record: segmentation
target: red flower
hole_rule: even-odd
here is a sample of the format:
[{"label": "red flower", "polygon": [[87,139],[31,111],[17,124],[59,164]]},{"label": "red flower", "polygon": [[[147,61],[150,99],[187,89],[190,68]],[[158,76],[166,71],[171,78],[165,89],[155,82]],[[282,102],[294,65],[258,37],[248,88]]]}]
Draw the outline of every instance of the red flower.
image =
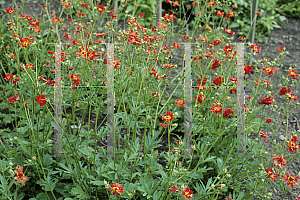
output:
[{"label": "red flower", "polygon": [[208,7],[212,6],[213,8],[215,5],[215,4],[214,0],[210,0],[212,1],[208,3],[207,6]]},{"label": "red flower", "polygon": [[224,12],[219,11],[221,10],[216,10],[218,16],[223,17],[224,16]]},{"label": "red flower", "polygon": [[215,77],[213,81],[213,83],[216,85],[220,85],[223,81],[224,83],[224,78],[222,78],[219,74],[218,78]]},{"label": "red flower", "polygon": [[268,119],[267,118],[266,123],[271,123],[272,121],[272,119]]},{"label": "red flower", "polygon": [[45,95],[40,95],[36,97],[36,100],[40,106],[44,106],[46,103]]},{"label": "red flower", "polygon": [[211,51],[205,51],[207,52],[203,54],[207,57],[210,57],[210,59],[213,55],[213,51],[209,52]]},{"label": "red flower", "polygon": [[225,46],[224,51],[224,52],[226,55],[230,52],[232,52],[232,48],[230,44],[229,46]]},{"label": "red flower", "polygon": [[288,163],[287,162],[286,158],[285,156],[284,158],[282,153],[280,157],[275,154],[273,156],[274,164],[279,166],[281,170],[283,167],[284,166]]},{"label": "red flower", "polygon": [[291,88],[283,87],[282,87],[279,93],[281,95],[285,95],[286,93],[290,93],[291,92]]},{"label": "red flower", "polygon": [[8,81],[11,79],[13,79],[13,74],[8,74],[10,73],[6,74],[5,80]]},{"label": "red flower", "polygon": [[52,19],[52,23],[58,23],[60,19],[57,17],[53,18]]},{"label": "red flower", "polygon": [[180,100],[181,99],[177,99],[176,101],[175,99],[175,104],[183,108],[184,108],[184,106],[185,102]]},{"label": "red flower", "polygon": [[13,83],[15,83],[19,81],[21,79],[16,77],[14,81],[13,79]]},{"label": "red flower", "polygon": [[80,80],[81,81],[78,76],[77,74],[76,76],[73,74],[69,74],[69,77],[73,80],[75,84],[80,84]]},{"label": "red flower", "polygon": [[260,131],[259,135],[265,138],[265,142],[268,140],[266,138],[270,137],[266,135],[268,134],[266,132],[262,132]]},{"label": "red flower", "polygon": [[11,8],[7,8],[6,11],[8,14],[12,14],[13,13],[17,11],[15,10],[14,10]]},{"label": "red flower", "polygon": [[100,12],[104,13],[105,9],[103,6],[104,5],[99,5],[101,6],[97,7],[97,10]]},{"label": "red flower", "polygon": [[211,69],[214,70],[220,67],[220,63],[222,63],[220,60],[217,59],[213,60],[213,61]]},{"label": "red flower", "polygon": [[172,112],[168,111],[167,110],[166,116],[162,115],[160,116],[162,116],[162,120],[166,120],[166,122],[170,122],[174,119],[173,114]]},{"label": "red flower", "polygon": [[182,191],[182,195],[186,198],[191,199],[194,197],[191,196],[194,192],[191,190],[190,189],[188,186],[186,189]]},{"label": "red flower", "polygon": [[19,186],[22,185],[24,186],[25,185],[25,181],[28,179],[27,176],[24,176],[23,171],[23,167],[20,167],[18,164],[17,168],[18,169],[13,171],[16,173],[16,177],[13,178],[17,181],[21,180],[20,181],[23,183],[19,184]]},{"label": "red flower", "polygon": [[259,49],[260,51],[261,49],[258,45],[254,44],[255,45],[251,45],[251,48],[257,53],[259,53]]},{"label": "red flower", "polygon": [[170,124],[166,125],[167,124],[160,123],[159,125],[165,128],[168,128],[166,127],[170,126]]},{"label": "red flower", "polygon": [[231,118],[232,116],[235,112],[236,111],[234,111],[230,108],[228,109],[223,113],[223,117],[226,118]]},{"label": "red flower", "polygon": [[145,15],[143,14],[139,14],[140,17],[143,17]]},{"label": "red flower", "polygon": [[239,38],[240,40],[244,40],[246,38],[244,36],[240,36]]},{"label": "red flower", "polygon": [[293,184],[298,185],[300,184],[296,181],[299,179],[299,175],[298,174],[295,178],[290,175],[290,172],[287,172],[286,175],[283,176],[282,180],[284,181],[288,181],[287,185],[291,188],[293,188]]},{"label": "red flower", "polygon": [[201,103],[204,103],[206,99],[204,96],[205,95],[201,95],[201,94],[197,96],[195,96],[195,100],[197,100]]},{"label": "red flower", "polygon": [[18,91],[18,93],[9,98],[8,101],[10,103],[17,103],[17,100],[19,100],[19,95],[18,97],[19,93]]},{"label": "red flower", "polygon": [[282,46],[278,49],[278,53],[279,52],[283,51],[285,47],[283,46]]},{"label": "red flower", "polygon": [[175,186],[172,186],[168,189],[171,191],[181,191],[180,187],[176,188]]},{"label": "red flower", "polygon": [[229,90],[230,94],[232,94],[234,93],[232,92],[237,93],[237,88],[233,88]]},{"label": "red flower", "polygon": [[273,75],[274,73],[274,69],[277,71],[279,71],[275,69],[276,68],[270,67],[266,66],[268,67],[263,68],[263,71],[268,75]]},{"label": "red flower", "polygon": [[218,113],[222,113],[222,108],[220,108],[220,105],[222,106],[222,104],[218,105],[220,104],[217,104],[216,107],[213,103],[213,105],[210,109],[210,111],[215,112],[216,116]]},{"label": "red flower", "polygon": [[260,104],[265,104],[270,105],[274,102],[276,102],[272,96],[267,97],[266,99],[263,97],[262,96]]},{"label": "red flower", "polygon": [[298,96],[295,97],[294,94],[287,93],[284,95],[290,99],[293,99],[295,102],[298,98]]},{"label": "red flower", "polygon": [[293,77],[293,79],[297,79],[298,76],[299,78],[299,74],[295,74],[298,73],[294,70],[289,69],[291,70],[289,71],[288,75]]},{"label": "red flower", "polygon": [[287,146],[289,147],[289,151],[291,152],[295,152],[293,151],[296,150],[300,148],[298,145],[297,143],[296,145],[298,138],[297,140],[297,136],[293,136],[292,140],[290,139],[288,139],[289,144],[288,142]]},{"label": "red flower", "polygon": [[122,194],[124,191],[124,187],[122,187],[119,183],[115,183],[114,185],[113,183],[111,187],[109,184],[109,189],[112,190],[113,190],[113,195],[115,195],[115,193]]},{"label": "red flower", "polygon": [[272,169],[265,169],[265,170],[268,174],[272,181],[273,180],[274,182],[278,181],[275,179],[279,176],[277,174],[273,174],[272,171]]},{"label": "red flower", "polygon": [[20,37],[20,41],[19,46],[22,47],[29,47],[29,43],[30,44],[32,43],[28,42],[28,38],[23,38],[25,39],[21,38]]},{"label": "red flower", "polygon": [[253,67],[250,65],[246,65],[244,69],[244,75],[249,74],[247,73],[253,72]]},{"label": "red flower", "polygon": [[174,48],[179,48],[180,46],[181,45],[177,42],[174,42],[173,44]]}]

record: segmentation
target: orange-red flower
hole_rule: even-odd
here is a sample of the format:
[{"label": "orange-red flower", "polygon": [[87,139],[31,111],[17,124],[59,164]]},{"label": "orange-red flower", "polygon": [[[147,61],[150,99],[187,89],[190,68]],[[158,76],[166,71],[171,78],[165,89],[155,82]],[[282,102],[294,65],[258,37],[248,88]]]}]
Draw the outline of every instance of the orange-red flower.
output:
[{"label": "orange-red flower", "polygon": [[172,186],[168,189],[171,191],[181,191],[180,187],[176,188],[175,186]]},{"label": "orange-red flower", "polygon": [[291,88],[283,87],[282,87],[279,93],[281,95],[285,95],[286,93],[290,93],[291,92]]},{"label": "orange-red flower", "polygon": [[166,120],[166,122],[170,122],[174,119],[173,114],[172,112],[168,111],[167,110],[166,116],[165,116],[161,114],[162,118],[162,120]]},{"label": "orange-red flower", "polygon": [[224,16],[224,12],[219,11],[221,10],[216,10],[218,16],[223,17]]},{"label": "orange-red flower", "polygon": [[177,42],[175,42],[173,43],[174,47],[175,48],[179,48],[180,46],[181,45]]},{"label": "orange-red flower", "polygon": [[277,174],[273,174],[272,169],[265,169],[265,170],[268,174],[272,181],[273,180],[274,182],[278,181],[275,179],[279,176]]},{"label": "orange-red flower", "polygon": [[266,138],[270,137],[266,135],[268,134],[266,132],[262,132],[260,131],[259,135],[263,137],[264,137],[266,143],[267,139]]},{"label": "orange-red flower", "polygon": [[23,186],[25,185],[25,181],[28,179],[27,176],[26,177],[23,173],[23,167],[20,167],[18,164],[17,168],[18,169],[13,171],[16,173],[16,177],[13,178],[17,181],[21,181],[21,184],[20,182],[19,186]]},{"label": "orange-red flower", "polygon": [[259,53],[259,49],[260,51],[261,49],[258,45],[254,44],[255,45],[251,45],[251,48],[257,53]]},{"label": "orange-red flower", "polygon": [[206,99],[204,96],[205,95],[201,95],[201,94],[197,96],[195,96],[195,100],[197,100],[201,103],[204,103]]},{"label": "orange-red flower", "polygon": [[73,74],[69,74],[69,77],[73,80],[75,84],[80,84],[80,80],[81,81],[79,77],[78,76],[77,74],[76,76]]},{"label": "orange-red flower", "polygon": [[222,76],[220,74],[217,79],[216,76],[213,81],[213,83],[216,85],[220,85],[223,81],[224,83],[224,78],[220,77]]},{"label": "orange-red flower", "polygon": [[293,136],[293,138],[292,139],[288,139],[288,143],[287,146],[289,147],[289,151],[291,152],[295,152],[293,151],[296,150],[300,148],[297,143],[298,139],[297,140],[297,136]]},{"label": "orange-red flower", "polygon": [[6,11],[8,14],[12,14],[13,13],[17,11],[15,10],[14,10],[11,8],[7,8]]},{"label": "orange-red flower", "polygon": [[236,111],[234,111],[230,108],[224,111],[226,112],[223,113],[223,117],[226,118],[231,118],[233,114],[234,116],[235,112]]},{"label": "orange-red flower", "polygon": [[109,184],[109,189],[112,190],[113,190],[113,195],[115,195],[115,193],[122,194],[124,191],[124,187],[122,187],[119,183],[115,183],[114,185],[113,183],[111,187]]},{"label": "orange-red flower", "polygon": [[298,73],[294,70],[289,69],[291,70],[289,71],[288,75],[293,77],[293,79],[297,79],[298,76],[299,78],[299,74],[295,74]]},{"label": "orange-red flower", "polygon": [[222,107],[222,104],[220,104],[214,105],[214,103],[212,107],[211,105],[210,111],[215,112],[216,116],[218,113],[222,113],[222,109],[223,110],[220,106],[221,105]]},{"label": "orange-red flower", "polygon": [[292,177],[290,174],[290,172],[287,172],[286,175],[283,176],[282,180],[284,181],[288,181],[287,184],[290,188],[293,188],[294,183],[295,185],[299,185],[299,183],[297,182],[299,178],[299,175],[295,176],[297,177]]},{"label": "orange-red flower", "polygon": [[186,198],[191,199],[194,197],[191,196],[194,192],[191,190],[190,189],[188,186],[186,189],[182,191],[182,195]]},{"label": "orange-red flower", "polygon": [[265,66],[267,67],[263,68],[263,71],[268,75],[273,75],[274,74],[274,70],[278,71],[278,69],[271,67]]},{"label": "orange-red flower", "polygon": [[266,98],[262,97],[261,100],[260,104],[265,104],[270,105],[274,102],[276,102],[274,98],[271,96],[270,96]]},{"label": "orange-red flower", "polygon": [[52,23],[58,23],[60,21],[59,17],[54,17],[56,18],[52,18]]},{"label": "orange-red flower", "polygon": [[185,102],[179,99],[175,100],[176,105],[180,106],[180,107],[184,108]]},{"label": "orange-red flower", "polygon": [[295,97],[294,94],[286,93],[285,96],[289,98],[290,99],[291,99],[295,101],[298,99],[298,96]]},{"label": "orange-red flower", "polygon": [[97,7],[97,10],[100,12],[104,13],[105,9],[103,5],[101,5]]},{"label": "orange-red flower", "polygon": [[18,97],[19,93],[18,91],[18,93],[9,98],[8,101],[10,103],[17,103],[17,100],[19,100],[19,95]]},{"label": "orange-red flower", "polygon": [[278,53],[279,52],[283,51],[285,47],[283,46],[282,46],[278,49]]},{"label": "orange-red flower", "polygon": [[42,106],[46,105],[46,99],[45,95],[38,95],[36,98],[36,100],[40,106]]},{"label": "orange-red flower", "polygon": [[8,81],[11,79],[13,79],[13,74],[8,74],[10,73],[6,74],[5,80]]},{"label": "orange-red flower", "polygon": [[212,6],[213,8],[215,5],[215,4],[214,0],[210,0],[212,1],[208,3],[207,6],[208,7]]},{"label": "orange-red flower", "polygon": [[275,154],[273,156],[274,164],[279,166],[281,170],[283,167],[284,166],[288,163],[287,162],[286,158],[285,156],[284,158],[282,153],[280,157]]}]

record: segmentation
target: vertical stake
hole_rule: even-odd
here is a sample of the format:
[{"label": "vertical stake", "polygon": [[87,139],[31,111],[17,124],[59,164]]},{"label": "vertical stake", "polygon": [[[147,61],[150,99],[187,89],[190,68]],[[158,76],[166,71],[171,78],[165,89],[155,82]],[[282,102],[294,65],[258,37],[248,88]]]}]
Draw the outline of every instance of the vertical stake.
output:
[{"label": "vertical stake", "polygon": [[114,69],[113,62],[114,58],[112,55],[114,51],[114,43],[109,43],[108,46],[108,50],[107,57],[108,55],[107,70],[107,119],[108,128],[107,135],[107,153],[109,157],[115,157],[115,141],[114,122]]},{"label": "vertical stake", "polygon": [[192,89],[191,70],[191,43],[185,43],[185,84],[185,88],[184,92],[185,98],[184,118],[184,128],[185,134],[184,136],[185,156],[190,157],[192,156],[192,151],[191,147],[192,143],[192,110],[191,106],[192,102]]}]

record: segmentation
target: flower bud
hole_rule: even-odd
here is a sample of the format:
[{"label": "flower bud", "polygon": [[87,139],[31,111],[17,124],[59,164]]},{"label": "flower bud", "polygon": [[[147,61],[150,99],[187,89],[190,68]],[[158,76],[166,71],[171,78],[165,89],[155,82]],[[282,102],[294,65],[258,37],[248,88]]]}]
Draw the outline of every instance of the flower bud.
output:
[{"label": "flower bud", "polygon": [[175,112],[174,115],[177,116],[178,116],[178,112]]},{"label": "flower bud", "polygon": [[11,162],[8,164],[11,166],[14,164]]}]

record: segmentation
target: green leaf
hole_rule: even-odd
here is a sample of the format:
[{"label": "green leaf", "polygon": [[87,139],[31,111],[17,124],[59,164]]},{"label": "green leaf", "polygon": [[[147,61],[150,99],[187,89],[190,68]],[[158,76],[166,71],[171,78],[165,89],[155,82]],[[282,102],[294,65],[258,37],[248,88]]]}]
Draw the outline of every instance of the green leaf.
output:
[{"label": "green leaf", "polygon": [[71,193],[76,196],[76,197],[80,199],[84,199],[88,198],[88,199],[92,197],[90,195],[85,193],[79,185],[77,186],[79,187],[76,187],[72,188]]}]

